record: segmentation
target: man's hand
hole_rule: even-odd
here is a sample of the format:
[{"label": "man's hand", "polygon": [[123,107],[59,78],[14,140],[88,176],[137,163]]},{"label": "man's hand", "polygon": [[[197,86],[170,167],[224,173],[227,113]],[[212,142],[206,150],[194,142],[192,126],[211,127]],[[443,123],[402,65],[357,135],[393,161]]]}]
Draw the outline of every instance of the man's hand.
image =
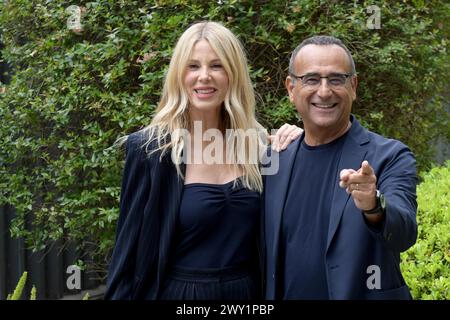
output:
[{"label": "man's hand", "polygon": [[279,152],[285,149],[289,144],[303,133],[303,129],[300,128],[295,125],[285,124],[279,129],[278,129],[275,135],[269,135],[268,137],[271,142],[272,146],[272,150]]},{"label": "man's hand", "polygon": [[343,169],[340,173],[340,187],[346,188],[347,193],[350,193],[354,200],[356,207],[362,210],[370,210],[376,207],[376,186],[377,178],[374,173],[373,169],[366,160],[362,162],[361,168],[357,171],[350,169]]}]

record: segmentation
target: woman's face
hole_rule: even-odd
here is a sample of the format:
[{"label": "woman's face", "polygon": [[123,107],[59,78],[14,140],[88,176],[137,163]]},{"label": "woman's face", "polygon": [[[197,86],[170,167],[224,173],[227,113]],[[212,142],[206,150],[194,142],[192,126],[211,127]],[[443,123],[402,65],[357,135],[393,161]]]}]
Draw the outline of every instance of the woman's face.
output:
[{"label": "woman's face", "polygon": [[186,67],[186,72],[184,78],[184,84],[189,96],[190,107],[202,112],[217,111],[221,108],[228,90],[229,82],[228,76],[219,58],[206,39],[202,39],[195,44],[193,51]]}]

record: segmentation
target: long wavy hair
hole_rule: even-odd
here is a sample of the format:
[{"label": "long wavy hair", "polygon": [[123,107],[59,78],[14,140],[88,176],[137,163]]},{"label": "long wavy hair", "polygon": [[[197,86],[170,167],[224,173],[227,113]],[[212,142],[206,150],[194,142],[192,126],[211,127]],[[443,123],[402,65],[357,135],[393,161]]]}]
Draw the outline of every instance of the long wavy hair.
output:
[{"label": "long wavy hair", "polygon": [[245,187],[254,190],[261,192],[263,187],[259,162],[255,160],[266,147],[266,134],[264,129],[257,121],[255,117],[255,95],[247,67],[247,60],[242,45],[236,36],[227,28],[217,22],[199,22],[189,27],[180,37],[175,47],[165,79],[162,96],[152,121],[144,130],[148,139],[144,145],[147,151],[151,141],[156,141],[158,146],[149,152],[161,151],[161,158],[166,152],[170,152],[178,174],[184,179],[180,165],[187,142],[180,129],[186,129],[191,133],[192,125],[190,118],[188,92],[184,85],[184,78],[188,63],[195,45],[200,40],[206,40],[218,56],[228,76],[229,82],[229,88],[225,98],[221,112],[221,126],[233,134],[225,134],[227,156],[231,156],[231,162],[244,174],[239,178]]}]

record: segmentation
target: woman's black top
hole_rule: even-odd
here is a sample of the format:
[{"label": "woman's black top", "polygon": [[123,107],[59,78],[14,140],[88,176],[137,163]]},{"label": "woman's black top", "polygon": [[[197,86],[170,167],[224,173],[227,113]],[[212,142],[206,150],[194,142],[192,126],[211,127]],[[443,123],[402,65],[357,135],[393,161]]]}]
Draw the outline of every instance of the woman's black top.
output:
[{"label": "woman's black top", "polygon": [[256,238],[259,227],[260,205],[260,194],[255,191],[251,191],[243,187],[238,179],[235,186],[233,181],[223,184],[193,183],[184,186],[180,207],[177,228],[171,265],[202,269],[209,268],[220,268],[238,265],[244,263],[253,263],[256,257],[257,250],[256,245]]}]

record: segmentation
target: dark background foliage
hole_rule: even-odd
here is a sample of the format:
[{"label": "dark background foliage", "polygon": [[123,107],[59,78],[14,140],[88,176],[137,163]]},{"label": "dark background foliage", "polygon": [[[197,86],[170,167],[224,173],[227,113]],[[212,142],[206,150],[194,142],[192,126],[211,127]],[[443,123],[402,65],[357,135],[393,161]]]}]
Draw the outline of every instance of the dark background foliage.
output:
[{"label": "dark background foliage", "polygon": [[[17,216],[11,229],[14,236],[21,236],[37,249],[42,249],[52,239],[77,240],[82,246],[86,243],[96,244],[93,254],[98,264],[103,264],[113,245],[115,224],[117,217],[123,154],[111,146],[118,137],[128,134],[148,124],[159,99],[164,75],[176,40],[189,25],[200,20],[220,21],[238,35],[246,48],[252,77],[258,97],[257,111],[259,120],[269,129],[278,127],[284,123],[298,123],[297,115],[287,98],[284,86],[290,52],[306,37],[317,34],[330,34],[342,39],[353,53],[359,78],[358,97],[352,111],[371,130],[402,141],[412,148],[417,157],[420,171],[432,167],[435,137],[449,138],[449,117],[443,105],[449,79],[448,46],[448,18],[449,6],[446,1],[309,1],[123,1],[118,0],[78,1],[15,0],[0,2],[0,30],[3,60],[10,66],[9,82],[0,94],[0,203],[7,203],[15,207]],[[71,15],[65,9],[74,4],[82,7],[81,30],[70,30],[66,24]],[[367,28],[372,15],[366,9],[375,3],[380,9],[381,24],[379,29]]]}]

